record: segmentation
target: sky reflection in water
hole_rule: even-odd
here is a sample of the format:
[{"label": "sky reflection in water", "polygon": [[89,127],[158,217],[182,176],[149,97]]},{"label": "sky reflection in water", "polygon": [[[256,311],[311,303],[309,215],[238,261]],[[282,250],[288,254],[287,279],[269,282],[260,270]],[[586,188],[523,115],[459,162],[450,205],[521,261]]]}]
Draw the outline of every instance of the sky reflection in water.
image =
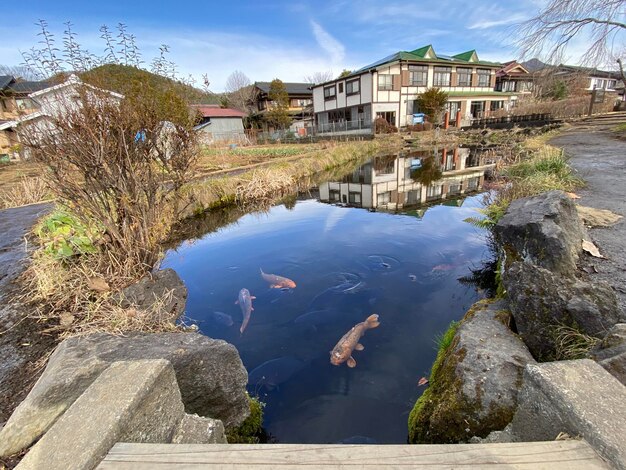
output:
[{"label": "sky reflection in water", "polygon": [[[416,385],[421,376],[427,376],[436,352],[435,337],[482,295],[457,280],[489,258],[485,233],[462,220],[475,215],[483,197],[474,195],[457,204],[432,206],[425,212],[406,209],[411,214],[376,212],[324,203],[315,199],[299,200],[291,210],[280,204],[264,214],[247,214],[233,224],[169,251],[162,266],[175,268],[188,287],[187,316],[197,323],[204,335],[229,341],[237,347],[250,375],[249,391],[266,403],[264,427],[280,442],[333,443],[347,439],[383,443],[405,443],[408,414],[423,389]],[[354,352],[356,367],[334,366],[329,363],[329,351],[354,324],[364,320],[370,313],[379,313],[381,326],[367,331],[361,342],[366,349]],[[239,334],[243,314],[235,302],[240,289],[246,287],[256,298],[248,329]],[[295,280],[297,288],[289,290],[273,289],[260,277],[260,269]],[[328,200],[322,184],[319,192]]]}]

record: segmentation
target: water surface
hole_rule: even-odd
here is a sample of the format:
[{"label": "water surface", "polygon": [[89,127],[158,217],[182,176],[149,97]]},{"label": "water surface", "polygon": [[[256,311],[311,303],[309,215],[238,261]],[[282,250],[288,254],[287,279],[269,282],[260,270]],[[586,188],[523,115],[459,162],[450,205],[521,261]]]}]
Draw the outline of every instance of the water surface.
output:
[{"label": "water surface", "polygon": [[[466,193],[480,189],[484,175],[483,160],[475,154],[448,150],[433,152],[438,173],[429,168],[430,153],[416,153],[373,160],[338,181],[324,183],[290,204],[273,206],[268,212],[247,214],[216,231],[185,242],[167,253],[163,266],[175,268],[189,289],[187,315],[206,335],[227,340],[236,346],[249,373],[249,392],[266,403],[264,426],[276,441],[287,443],[320,443],[351,442],[406,443],[408,413],[423,390],[416,384],[421,376],[427,376],[436,354],[435,337],[444,331],[452,320],[458,320],[472,303],[484,294],[458,279],[468,275],[490,256],[484,232],[462,220],[475,216],[483,197]],[[334,366],[329,363],[329,352],[350,328],[374,312],[380,316],[380,327],[369,330],[361,340],[366,349],[354,352],[356,367]],[[246,287],[255,298],[250,323],[241,335],[242,312],[235,302],[241,289]],[[260,277],[260,270],[291,278],[298,286],[294,289],[273,289]],[[423,206],[435,200],[446,204]]]}]

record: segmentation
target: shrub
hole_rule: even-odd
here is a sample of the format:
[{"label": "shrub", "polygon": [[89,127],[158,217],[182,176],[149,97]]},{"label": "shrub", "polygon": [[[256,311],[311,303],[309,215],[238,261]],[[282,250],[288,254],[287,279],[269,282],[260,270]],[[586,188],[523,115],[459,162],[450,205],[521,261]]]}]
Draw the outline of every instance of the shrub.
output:
[{"label": "shrub", "polygon": [[383,117],[377,117],[374,123],[375,127],[375,134],[383,134],[394,133],[398,132],[397,127],[387,122]]},{"label": "shrub", "polygon": [[126,267],[142,271],[150,268],[158,258],[159,244],[167,235],[178,208],[178,192],[186,180],[195,156],[195,136],[191,128],[193,123],[186,103],[172,91],[152,88],[147,83],[135,83],[131,94],[121,97],[91,86],[78,83],[71,92],[58,98],[58,110],[44,121],[25,127],[22,133],[24,145],[32,159],[48,167],[49,187],[60,203],[70,209],[81,223],[89,225],[94,221],[101,224],[105,233],[108,247]]}]

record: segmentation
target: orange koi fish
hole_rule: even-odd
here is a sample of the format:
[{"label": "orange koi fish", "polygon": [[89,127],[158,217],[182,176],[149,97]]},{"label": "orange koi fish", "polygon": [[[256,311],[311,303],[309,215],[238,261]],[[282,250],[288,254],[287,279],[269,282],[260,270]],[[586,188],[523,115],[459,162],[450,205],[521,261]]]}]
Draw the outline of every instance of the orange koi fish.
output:
[{"label": "orange koi fish", "polygon": [[353,368],[356,366],[356,362],[352,355],[354,350],[360,351],[364,349],[363,345],[359,343],[360,338],[363,336],[368,329],[379,327],[378,314],[372,314],[364,321],[357,324],[347,333],[342,337],[330,353],[330,363],[337,366],[347,361],[348,367]]},{"label": "orange koi fish", "polygon": [[295,288],[296,286],[294,281],[285,277],[279,276],[274,274],[270,274],[264,273],[260,268],[261,277],[266,281],[270,283],[270,288]]}]

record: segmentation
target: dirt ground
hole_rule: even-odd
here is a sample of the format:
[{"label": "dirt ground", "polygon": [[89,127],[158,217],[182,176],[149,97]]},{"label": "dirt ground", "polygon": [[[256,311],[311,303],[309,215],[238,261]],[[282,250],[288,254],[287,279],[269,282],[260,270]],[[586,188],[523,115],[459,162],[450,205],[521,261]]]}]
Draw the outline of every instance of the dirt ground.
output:
[{"label": "dirt ground", "polygon": [[589,229],[589,234],[602,253],[608,259],[601,259],[585,256],[581,262],[593,278],[604,280],[610,284],[616,292],[622,312],[626,315],[626,141],[620,139],[620,135],[614,131],[615,127],[626,122],[626,113],[616,113],[576,123],[557,137],[551,140],[550,144],[563,148],[567,155],[571,157],[570,163],[587,183],[587,187],[576,192],[582,198],[576,201],[579,205],[602,209],[607,209],[625,217],[611,227]]}]

